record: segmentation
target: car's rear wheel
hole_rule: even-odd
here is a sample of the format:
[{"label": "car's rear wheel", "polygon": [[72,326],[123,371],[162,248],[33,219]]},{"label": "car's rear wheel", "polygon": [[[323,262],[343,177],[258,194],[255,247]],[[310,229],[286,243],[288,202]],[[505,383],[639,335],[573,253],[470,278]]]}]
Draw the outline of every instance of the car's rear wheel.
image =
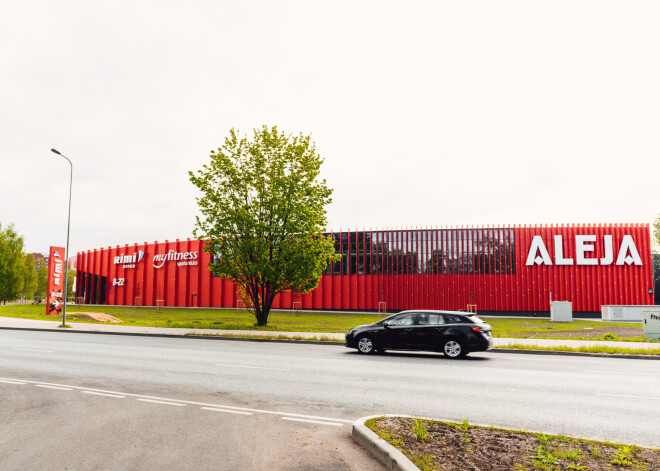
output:
[{"label": "car's rear wheel", "polygon": [[358,339],[357,346],[358,351],[363,354],[373,354],[376,350],[372,339],[367,336],[363,336]]},{"label": "car's rear wheel", "polygon": [[463,358],[467,353],[464,343],[457,339],[453,338],[445,341],[442,348],[443,353],[447,358],[454,359]]}]

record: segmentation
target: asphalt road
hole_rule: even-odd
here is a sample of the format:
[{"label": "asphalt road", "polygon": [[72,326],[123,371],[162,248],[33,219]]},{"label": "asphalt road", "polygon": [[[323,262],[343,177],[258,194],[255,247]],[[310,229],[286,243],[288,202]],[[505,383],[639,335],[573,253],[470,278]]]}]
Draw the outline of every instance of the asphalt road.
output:
[{"label": "asphalt road", "polygon": [[441,418],[586,437],[660,447],[660,371],[658,361],[479,352],[459,362],[432,354],[392,354],[365,357],[343,347],[283,343],[120,336],[0,330],[0,469],[281,469],[378,470],[382,467],[350,440],[350,423],[360,416],[389,413]]}]

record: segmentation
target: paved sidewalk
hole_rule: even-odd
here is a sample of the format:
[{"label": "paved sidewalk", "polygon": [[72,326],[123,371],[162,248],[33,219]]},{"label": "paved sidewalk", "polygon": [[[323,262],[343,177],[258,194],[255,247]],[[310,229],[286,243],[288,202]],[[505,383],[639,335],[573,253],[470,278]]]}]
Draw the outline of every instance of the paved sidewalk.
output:
[{"label": "paved sidewalk", "polygon": [[[165,335],[172,336],[206,335],[215,336],[249,336],[285,339],[344,340],[344,333],[285,332],[275,331],[231,330],[148,327],[105,324],[77,323],[68,323],[71,327],[65,331],[94,332],[105,332],[119,334]],[[621,348],[653,350],[660,352],[660,342],[635,342],[546,339],[497,338],[493,340],[496,347],[503,347],[514,344],[518,344],[542,347],[549,349],[562,346],[576,348],[594,346],[603,346]],[[61,320],[57,321],[35,320],[4,317],[0,317],[0,328],[13,328],[63,331],[59,327]]]}]

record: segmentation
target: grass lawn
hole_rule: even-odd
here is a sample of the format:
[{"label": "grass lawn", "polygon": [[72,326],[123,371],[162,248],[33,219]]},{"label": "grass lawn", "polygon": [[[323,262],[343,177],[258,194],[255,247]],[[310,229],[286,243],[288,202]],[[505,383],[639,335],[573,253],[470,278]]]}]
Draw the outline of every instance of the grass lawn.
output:
[{"label": "grass lawn", "polygon": [[606,322],[598,320],[575,320],[570,323],[553,323],[549,319],[527,318],[497,318],[482,316],[484,320],[493,326],[493,337],[506,338],[539,338],[585,340],[608,340],[645,342],[642,323]]},{"label": "grass lawn", "polygon": [[[67,305],[67,322],[77,322],[98,323],[98,321],[81,318],[76,320],[76,312],[100,312],[111,315],[123,321],[120,325],[206,329],[285,331],[312,332],[346,332],[353,327],[378,321],[382,316],[372,314],[350,313],[333,314],[325,313],[304,313],[294,316],[291,311],[271,311],[268,325],[264,327],[257,327],[255,317],[244,310],[189,308],[173,308],[161,309],[159,313],[156,308],[148,307],[84,306]],[[19,318],[46,320],[59,320],[61,316],[45,316],[45,305],[35,305],[25,304],[0,306],[0,316]]]},{"label": "grass lawn", "polygon": [[[172,308],[157,310],[151,307],[81,306],[67,305],[67,322],[79,322],[98,323],[98,321],[76,316],[80,312],[99,312],[111,315],[121,320],[121,325],[207,329],[319,332],[324,333],[336,332],[343,333],[356,326],[375,322],[384,317],[376,314],[352,313],[303,312],[299,315],[293,315],[291,311],[272,311],[269,317],[269,324],[265,327],[257,327],[253,316],[244,310],[224,309],[182,308]],[[574,339],[599,340],[644,341],[642,323],[605,322],[593,320],[576,320],[571,323],[553,323],[549,319],[527,318],[483,317],[485,321],[492,325],[494,337]],[[50,320],[57,320],[58,316],[45,316],[45,305],[24,304],[0,306],[0,316],[31,319]]]},{"label": "grass lawn", "polygon": [[[376,322],[384,317],[377,314],[350,313],[305,312],[296,316],[290,311],[271,311],[268,326],[257,327],[253,316],[245,310],[231,309],[170,308],[158,310],[152,307],[80,306],[67,304],[67,323],[101,323],[82,314],[92,312],[108,314],[120,320],[119,325],[129,325],[151,327],[166,327],[196,329],[243,330],[264,331],[263,337],[272,337],[273,332],[298,332],[343,333],[356,326]],[[527,318],[483,317],[493,328],[494,337],[505,338],[540,338],[587,340],[615,340],[633,342],[644,341],[642,323],[629,323],[577,320],[572,323],[552,323],[549,319]],[[0,306],[0,316],[18,318],[59,321],[62,316],[45,316],[45,305],[22,304]],[[643,354],[660,355],[660,340],[658,350],[636,350],[632,342],[629,348],[617,348],[598,346],[576,348],[568,347],[558,347],[551,350],[600,353]],[[546,350],[546,348],[518,345],[510,345],[505,348],[532,350]],[[328,339],[320,335],[317,340]]]}]

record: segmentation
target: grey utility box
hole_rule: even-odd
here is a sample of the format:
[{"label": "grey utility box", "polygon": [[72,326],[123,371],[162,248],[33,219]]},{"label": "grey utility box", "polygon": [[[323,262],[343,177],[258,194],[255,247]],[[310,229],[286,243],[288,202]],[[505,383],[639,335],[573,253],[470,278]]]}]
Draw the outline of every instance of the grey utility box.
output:
[{"label": "grey utility box", "polygon": [[551,306],[550,313],[552,322],[573,322],[572,311],[572,302],[568,301],[552,301]]},{"label": "grey utility box", "polygon": [[602,320],[607,321],[633,321],[642,322],[641,312],[645,311],[656,311],[656,314],[660,314],[660,306],[650,305],[601,305],[602,316]]},{"label": "grey utility box", "polygon": [[647,340],[660,340],[660,312],[656,311],[644,311],[641,313],[642,317],[644,331],[644,335]]}]

